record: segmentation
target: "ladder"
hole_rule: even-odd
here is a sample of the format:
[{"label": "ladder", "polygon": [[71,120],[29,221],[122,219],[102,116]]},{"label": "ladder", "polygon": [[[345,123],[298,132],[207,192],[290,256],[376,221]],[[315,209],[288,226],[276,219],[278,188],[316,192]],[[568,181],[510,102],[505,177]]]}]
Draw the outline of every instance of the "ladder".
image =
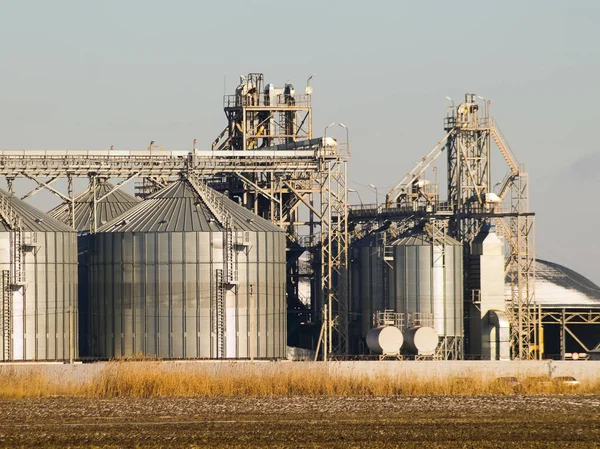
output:
[{"label": "ladder", "polygon": [[2,326],[3,348],[3,360],[6,361],[11,359],[11,300],[10,271],[8,270],[2,270],[2,277],[1,281],[2,293]]},{"label": "ladder", "polygon": [[11,234],[12,236],[12,247],[13,277],[12,284],[17,287],[22,286],[25,282],[25,271],[23,265],[23,234],[19,223]]},{"label": "ladder", "polygon": [[217,351],[216,358],[224,358],[225,354],[225,335],[226,331],[225,310],[225,286],[223,276],[223,270],[217,269],[215,272],[215,306],[213,316],[213,330],[216,335]]},{"label": "ladder", "polygon": [[235,267],[235,249],[234,232],[231,227],[226,227],[224,234],[224,254],[225,276],[225,284],[230,285],[234,285],[238,284],[238,272]]},{"label": "ladder", "polygon": [[23,235],[21,219],[12,207],[9,197],[0,195],[0,217],[13,232],[11,232],[11,253],[10,257],[12,273],[12,284],[16,286],[20,286],[24,284],[25,280],[25,271],[23,265]]}]

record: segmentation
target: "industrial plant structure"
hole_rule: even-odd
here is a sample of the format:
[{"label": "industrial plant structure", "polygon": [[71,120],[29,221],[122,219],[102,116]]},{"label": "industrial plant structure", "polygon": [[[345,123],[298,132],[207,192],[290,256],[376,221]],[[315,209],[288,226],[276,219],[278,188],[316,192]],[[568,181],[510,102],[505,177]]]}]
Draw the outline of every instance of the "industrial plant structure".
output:
[{"label": "industrial plant structure", "polygon": [[[288,82],[282,88],[266,83],[259,72],[242,77],[233,94],[224,96],[223,105],[227,124],[208,150],[188,149],[169,152],[151,143],[147,150],[47,151],[0,151],[0,176],[5,177],[11,195],[18,179],[28,179],[38,184],[24,199],[46,188],[65,202],[52,213],[72,228],[90,236],[90,264],[79,277],[84,291],[79,294],[91,320],[81,331],[85,350],[99,359],[141,353],[169,358],[285,358],[286,345],[312,349],[323,359],[372,352],[400,357],[451,359],[529,359],[543,357],[542,325],[556,319],[556,309],[545,310],[543,301],[537,301],[533,212],[529,209],[527,172],[515,158],[489,111],[489,101],[470,93],[460,105],[452,104],[444,121],[445,135],[387,195],[385,204],[349,206],[346,167],[350,151],[346,126],[346,141],[313,136],[311,79],[300,93]],[[19,244],[20,251],[7,252],[6,273],[19,272],[25,244]],[[581,308],[562,308],[560,320],[563,334],[572,332],[565,324],[581,318]],[[145,200],[140,203],[123,194],[122,188],[139,180],[137,195]],[[600,323],[600,309],[591,304],[583,324]],[[74,178],[87,178],[90,187],[78,196],[73,190]],[[506,164],[499,177],[491,163],[495,150]],[[20,303],[3,299],[7,317],[19,311]],[[19,228],[13,211],[2,216],[10,231]],[[445,152],[445,187],[435,185],[444,167],[435,166]],[[299,285],[309,286],[310,302],[300,300]],[[67,193],[61,192],[54,181],[66,179]],[[14,335],[15,327],[4,323],[3,335]],[[19,282],[8,280],[8,292],[18,291]],[[7,360],[21,354],[5,350]],[[381,329],[396,326],[402,333]],[[41,353],[37,358],[60,358]],[[79,252],[87,254],[83,240]],[[89,274],[91,286],[83,286]]]}]

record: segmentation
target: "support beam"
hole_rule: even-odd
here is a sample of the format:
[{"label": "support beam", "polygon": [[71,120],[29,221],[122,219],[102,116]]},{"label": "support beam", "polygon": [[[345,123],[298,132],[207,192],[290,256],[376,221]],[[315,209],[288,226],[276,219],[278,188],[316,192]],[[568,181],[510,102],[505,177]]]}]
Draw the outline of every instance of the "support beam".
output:
[{"label": "support beam", "polygon": [[[47,187],[38,183],[38,186],[26,194],[22,197],[21,196],[21,200],[24,200],[31,197],[37,193]],[[57,176],[46,182],[46,185],[50,185],[60,178]]]}]

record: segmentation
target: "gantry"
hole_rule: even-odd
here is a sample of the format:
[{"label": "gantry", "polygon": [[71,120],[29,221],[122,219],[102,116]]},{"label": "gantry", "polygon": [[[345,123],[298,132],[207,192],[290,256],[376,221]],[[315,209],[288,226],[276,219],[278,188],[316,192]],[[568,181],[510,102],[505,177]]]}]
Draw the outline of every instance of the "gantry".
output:
[{"label": "gantry", "polygon": [[[294,87],[288,83],[282,89],[264,83],[262,74],[252,73],[242,78],[234,94],[224,96],[223,105],[228,124],[213,143],[210,150],[199,150],[194,146],[188,150],[170,151],[150,145],[147,150],[64,150],[60,151],[8,150],[0,151],[0,175],[6,179],[10,192],[14,193],[15,183],[22,178],[34,181],[38,186],[22,197],[28,198],[45,189],[53,193],[70,206],[73,227],[76,194],[73,185],[74,178],[89,179],[91,216],[90,233],[98,230],[97,205],[119,189],[134,181],[138,182],[139,196],[146,196],[167,184],[170,180],[189,174],[286,230],[288,238],[288,307],[294,311],[298,322],[312,321],[318,328],[322,307],[327,304],[328,313],[321,319],[328,333],[327,353],[347,354],[347,278],[348,248],[346,166],[349,155],[348,144],[329,138],[312,138],[312,88],[308,86],[304,94],[296,94]],[[298,257],[307,250],[312,256],[312,312],[298,301]],[[102,195],[98,194],[101,181],[112,178],[120,180],[113,190]],[[67,179],[66,193],[56,186],[59,179]]]},{"label": "gantry", "polygon": [[[506,300],[506,311],[510,324],[512,357],[520,359],[541,358],[538,343],[540,324],[539,310],[535,305],[535,269],[534,214],[529,210],[528,191],[528,176],[523,166],[518,163],[493,118],[489,116],[489,102],[473,94],[465,94],[465,101],[455,108],[453,103],[444,121],[445,134],[429,153],[387,193],[385,204],[380,207],[352,207],[349,213],[349,219],[358,236],[371,232],[396,235],[419,222],[426,222],[431,230],[432,245],[443,247],[444,235],[447,234],[463,243],[465,248],[465,261],[469,261],[470,245],[484,223],[494,222],[498,233],[508,242],[505,267],[509,290]],[[440,200],[438,186],[423,177],[431,167],[437,178],[437,168],[433,165],[445,151],[447,170],[446,178],[447,200]],[[492,141],[508,167],[508,171],[502,181],[492,187],[491,169]],[[478,289],[470,281],[469,265],[465,262],[465,305],[478,308]],[[454,358],[462,342],[445,342],[443,358]]]}]

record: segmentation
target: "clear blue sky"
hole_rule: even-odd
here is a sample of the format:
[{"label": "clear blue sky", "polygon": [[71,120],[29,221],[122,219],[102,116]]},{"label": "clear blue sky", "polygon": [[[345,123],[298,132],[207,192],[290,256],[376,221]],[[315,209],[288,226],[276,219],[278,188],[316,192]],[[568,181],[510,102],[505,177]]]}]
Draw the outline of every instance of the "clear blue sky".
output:
[{"label": "clear blue sky", "polygon": [[[531,177],[532,206],[537,213],[538,256],[564,264],[600,282],[600,248],[596,228],[600,220],[596,198],[600,191],[598,170],[589,170],[589,163],[600,162],[600,149],[595,129],[600,120],[600,30],[600,1],[306,1],[300,2],[266,1],[27,1],[0,0],[0,58],[0,149],[55,149],[144,148],[151,139],[168,148],[189,148],[194,137],[206,149],[225,125],[221,104],[224,80],[229,92],[235,87],[239,74],[262,71],[269,82],[280,85],[289,80],[301,88],[314,72],[314,134],[331,122],[344,122],[350,130],[353,153],[350,169],[351,184],[367,202],[374,194],[363,186],[374,182],[384,194],[444,135],[441,125],[448,95],[458,101],[468,91],[492,100],[492,110],[519,161],[527,164]],[[503,178],[504,166],[494,170],[494,178]]]}]

